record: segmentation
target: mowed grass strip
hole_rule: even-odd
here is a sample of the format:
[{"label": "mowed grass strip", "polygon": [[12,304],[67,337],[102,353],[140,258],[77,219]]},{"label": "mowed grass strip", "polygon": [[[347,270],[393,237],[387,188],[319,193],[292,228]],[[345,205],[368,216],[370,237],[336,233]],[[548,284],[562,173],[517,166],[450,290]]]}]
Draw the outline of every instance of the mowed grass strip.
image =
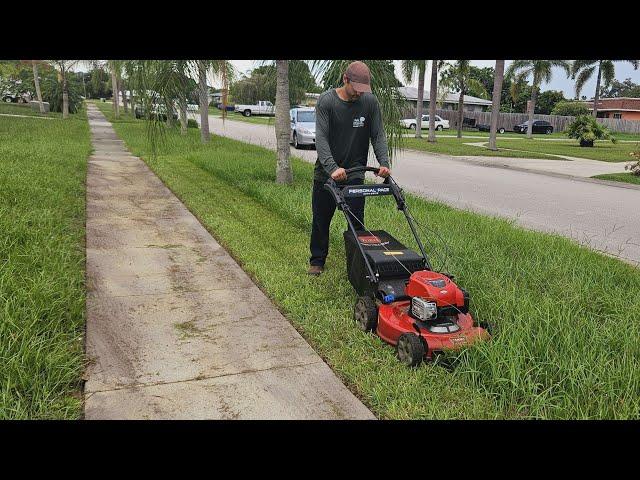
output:
[{"label": "mowed grass strip", "polygon": [[[353,323],[351,310],[356,297],[345,275],[342,235],[346,222],[338,215],[331,229],[331,251],[325,275],[315,279],[307,276],[312,165],[293,158],[295,182],[291,187],[275,185],[275,152],[215,135],[209,145],[201,145],[196,131],[184,137],[170,134],[156,159],[151,159],[142,122],[129,121],[113,125],[135,154],[140,155],[249,272],[328,363],[380,418],[638,418],[640,410],[640,270],[579,246],[563,237],[527,231],[510,222],[465,212],[409,195],[407,199],[415,216],[447,239],[451,253],[448,270],[455,274],[457,281],[471,292],[473,312],[478,319],[497,323],[500,333],[491,341],[453,355],[454,369],[428,364],[416,370],[406,369],[396,361],[393,349],[374,336],[360,332]],[[388,201],[380,199],[367,202],[367,226],[388,230],[409,245],[413,245],[405,220]],[[443,250],[435,237],[429,234],[429,244]],[[437,254],[433,261],[438,267],[443,261]]]},{"label": "mowed grass strip", "polygon": [[81,417],[81,377],[83,369],[84,298],[84,233],[86,161],[91,149],[88,123],[84,112],[65,120],[44,121],[40,119],[0,117],[0,419],[67,419]]},{"label": "mowed grass strip", "polygon": [[591,178],[620,182],[633,184],[640,185],[640,176],[629,173],[604,174],[594,176]]},{"label": "mowed grass strip", "polygon": [[[435,143],[428,142],[426,137],[419,139],[408,137],[403,139],[406,148],[456,156],[481,156],[562,160],[552,155],[559,155],[611,162],[624,162],[633,160],[629,153],[638,150],[638,144],[619,142],[615,144],[608,142],[596,142],[594,147],[580,147],[576,140],[550,141],[543,138],[525,139],[506,138],[498,137],[497,143],[498,151],[492,151],[487,148],[488,140],[464,138],[459,139],[454,137],[438,137]],[[468,144],[472,143],[478,144],[483,142],[484,146]]]}]

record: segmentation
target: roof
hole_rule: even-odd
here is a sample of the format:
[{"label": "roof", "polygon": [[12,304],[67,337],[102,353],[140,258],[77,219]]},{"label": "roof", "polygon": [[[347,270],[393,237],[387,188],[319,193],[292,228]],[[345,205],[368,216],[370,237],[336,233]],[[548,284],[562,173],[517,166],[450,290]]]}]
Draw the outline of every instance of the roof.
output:
[{"label": "roof", "polygon": [[[414,87],[399,87],[398,90],[403,96],[409,100],[413,100],[417,101],[418,95],[418,89]],[[463,104],[473,104],[487,106],[492,106],[492,101],[479,98],[467,95],[464,95]],[[457,104],[459,100],[459,93],[448,93],[445,99],[445,103],[453,103]],[[428,100],[430,95],[428,90],[424,89],[424,100]]]},{"label": "roof", "polygon": [[[622,111],[640,111],[640,98],[619,97],[621,98],[600,98],[598,101],[598,110],[601,111],[611,110]],[[588,108],[593,110],[593,100],[585,102]]]}]

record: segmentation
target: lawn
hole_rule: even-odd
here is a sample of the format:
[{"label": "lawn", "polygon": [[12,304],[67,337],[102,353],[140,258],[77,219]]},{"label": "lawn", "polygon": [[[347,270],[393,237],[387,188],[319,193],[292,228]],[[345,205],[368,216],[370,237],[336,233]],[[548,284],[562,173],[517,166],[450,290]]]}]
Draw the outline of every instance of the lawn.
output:
[{"label": "lawn", "polygon": [[[344,273],[343,219],[337,216],[331,231],[331,250],[325,275],[314,279],[306,275],[310,221],[310,190],[313,166],[293,157],[294,183],[291,187],[275,185],[275,154],[267,149],[216,136],[206,145],[200,144],[198,131],[190,130],[186,136],[169,134],[156,159],[150,156],[143,121],[114,122],[114,127],[135,154],[141,156],[255,280],[346,384],[381,418],[639,418],[640,406],[640,323],[632,320],[640,318],[640,270],[582,247],[563,237],[524,230],[507,221],[461,211],[408,194],[408,202],[415,216],[446,237],[451,252],[447,268],[471,294],[473,311],[478,319],[496,322],[500,333],[491,341],[447,359],[453,364],[427,364],[416,370],[405,369],[395,358],[394,350],[375,337],[357,330],[351,317],[355,295]],[[390,203],[370,201],[366,210],[370,228],[385,228],[409,245],[413,245],[406,223]],[[444,250],[436,237],[429,234],[429,251]],[[436,253],[433,258],[436,267],[442,266],[444,258]],[[98,106],[110,117],[110,105]]]},{"label": "lawn", "polygon": [[448,137],[444,136],[438,137],[435,143],[428,142],[425,135],[425,138],[418,139],[414,137],[407,137],[403,138],[403,144],[406,148],[454,156],[484,156],[499,157],[522,158],[535,158],[551,160],[558,160],[554,157],[540,153],[530,152],[522,152],[500,149],[501,144],[498,143],[499,151],[492,151],[486,148],[467,144],[480,142],[482,139],[477,140],[466,138],[459,139],[455,137]]},{"label": "lawn", "polygon": [[[533,138],[545,141],[554,141],[558,139],[562,139],[567,140],[568,138],[564,132],[555,132],[551,134],[534,134]],[[613,136],[622,141],[635,141],[640,142],[640,134],[622,133],[615,133],[614,131]],[[463,136],[467,136],[483,138],[488,140],[489,136],[489,132],[483,132],[476,130],[467,130],[463,129],[462,134]],[[497,134],[497,139],[506,138],[526,139],[526,135],[508,131],[503,134]],[[436,132],[436,137],[456,137],[457,133],[457,128],[449,128],[451,129]],[[416,134],[414,130],[406,129],[406,135]],[[422,131],[423,136],[428,135],[428,125],[427,128],[423,128]]]},{"label": "lawn", "polygon": [[58,112],[50,112],[43,114],[40,113],[39,110],[33,110],[29,104],[24,104],[10,103],[0,102],[0,114],[21,115],[58,118],[62,118],[62,113]]},{"label": "lawn", "polygon": [[577,141],[568,139],[564,141],[545,141],[544,138],[524,139],[520,140],[498,137],[497,143],[498,151],[494,152],[484,147],[466,144],[482,142],[482,138],[477,141],[469,138],[438,137],[436,143],[429,143],[426,138],[419,139],[408,137],[403,139],[406,148],[456,156],[481,156],[527,158],[536,158],[552,160],[559,158],[550,155],[562,155],[611,162],[622,162],[632,160],[630,153],[639,149],[637,143],[625,143],[597,142],[593,148],[580,147]]},{"label": "lawn", "polygon": [[619,182],[635,184],[640,185],[640,176],[634,175],[631,173],[618,173],[616,174],[606,174],[593,176],[592,178],[600,179]]},{"label": "lawn", "polygon": [[81,378],[83,370],[83,343],[85,319],[84,267],[85,263],[84,239],[86,162],[91,149],[88,123],[84,112],[66,119],[43,120],[35,118],[0,117],[0,419],[76,419],[82,415]]}]

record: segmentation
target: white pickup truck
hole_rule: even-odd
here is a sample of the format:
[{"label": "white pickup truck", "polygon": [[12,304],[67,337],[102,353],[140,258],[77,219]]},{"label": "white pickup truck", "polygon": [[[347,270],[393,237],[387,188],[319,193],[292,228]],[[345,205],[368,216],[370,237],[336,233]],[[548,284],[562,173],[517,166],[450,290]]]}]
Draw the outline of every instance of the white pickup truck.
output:
[{"label": "white pickup truck", "polygon": [[250,117],[252,115],[275,115],[275,108],[272,102],[268,101],[260,101],[255,105],[235,105],[235,111],[241,113],[246,117]]}]

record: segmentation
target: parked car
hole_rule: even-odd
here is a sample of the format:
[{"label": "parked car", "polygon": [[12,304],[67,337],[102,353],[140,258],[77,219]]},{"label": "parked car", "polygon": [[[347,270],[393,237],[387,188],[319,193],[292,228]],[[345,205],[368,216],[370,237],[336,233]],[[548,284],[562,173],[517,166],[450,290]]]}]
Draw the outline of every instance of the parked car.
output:
[{"label": "parked car", "polygon": [[[549,134],[553,133],[553,126],[549,122],[541,120],[534,120],[533,125],[532,134],[540,133]],[[529,125],[529,121],[514,126],[514,132],[519,133],[527,133]]]},{"label": "parked car", "polygon": [[27,103],[31,101],[31,97],[28,93],[21,94],[17,94],[6,92],[2,96],[2,101],[6,103],[18,103],[22,104]]},{"label": "parked car", "polygon": [[[226,111],[235,111],[235,105],[231,105],[227,104],[226,107]],[[221,102],[215,104],[215,107],[220,110],[224,110],[223,105]]]},{"label": "parked car", "polygon": [[[448,120],[443,120],[440,116],[436,115],[435,118],[435,129],[439,131],[450,128]],[[416,118],[411,118],[409,119],[402,119],[401,122],[405,128],[414,129],[416,128]],[[428,129],[429,115],[422,115],[422,129]]]},{"label": "parked car", "polygon": [[[165,105],[159,104],[153,104],[151,110],[151,116],[152,118],[156,117],[162,121],[167,121],[167,110]],[[135,117],[139,119],[146,116],[145,109],[142,105],[136,104],[134,110]],[[173,119],[177,120],[178,116],[176,111],[173,111],[172,114]]]},{"label": "parked car", "polygon": [[314,108],[304,107],[300,108],[294,108],[290,110],[290,119],[291,123],[290,136],[290,143],[297,149],[304,145],[315,145],[316,112]]},{"label": "parked car", "polygon": [[235,105],[235,111],[241,113],[246,117],[250,117],[252,115],[275,115],[275,108],[272,102],[268,101],[260,101],[255,105]]},{"label": "parked car", "polygon": [[[490,125],[486,124],[477,124],[477,127],[479,131],[488,132],[490,132]],[[505,133],[506,129],[503,127],[501,127],[497,129],[497,132],[501,134]]]}]

